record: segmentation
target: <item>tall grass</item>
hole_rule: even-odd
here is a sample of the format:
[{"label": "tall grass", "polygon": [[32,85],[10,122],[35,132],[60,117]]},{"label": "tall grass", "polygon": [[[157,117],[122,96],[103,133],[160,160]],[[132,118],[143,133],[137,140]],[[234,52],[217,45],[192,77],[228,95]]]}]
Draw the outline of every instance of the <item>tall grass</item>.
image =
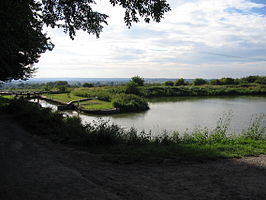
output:
[{"label": "tall grass", "polygon": [[264,114],[260,114],[258,115],[257,115],[251,119],[250,123],[248,128],[244,130],[242,130],[242,134],[244,137],[258,140],[261,139],[265,139],[266,137],[266,115]]},{"label": "tall grass", "polygon": [[[171,132],[164,130],[160,135],[153,136],[151,132],[147,132],[143,131],[139,132],[134,128],[126,129],[121,128],[119,125],[115,124],[99,119],[85,125],[82,125],[80,118],[76,117],[68,117],[64,118],[62,114],[58,112],[54,112],[48,108],[42,108],[37,104],[32,103],[21,100],[16,100],[6,107],[6,110],[13,113],[21,120],[32,128],[42,128],[44,133],[46,128],[53,129],[52,134],[58,134],[63,135],[71,129],[73,133],[73,137],[82,133],[85,136],[92,136],[92,141],[90,142],[95,144],[108,143],[110,144],[115,143],[138,143],[136,142],[145,143],[149,142],[162,143],[196,143],[201,144],[222,142],[236,138],[236,136],[228,134],[228,131],[233,114],[232,111],[223,114],[219,119],[215,128],[211,129],[204,127],[196,127],[190,131],[186,130],[183,134],[177,131]],[[254,139],[266,139],[266,114],[262,114],[252,118],[249,127],[243,130],[237,137],[242,137]],[[51,132],[46,131],[48,135]]]}]

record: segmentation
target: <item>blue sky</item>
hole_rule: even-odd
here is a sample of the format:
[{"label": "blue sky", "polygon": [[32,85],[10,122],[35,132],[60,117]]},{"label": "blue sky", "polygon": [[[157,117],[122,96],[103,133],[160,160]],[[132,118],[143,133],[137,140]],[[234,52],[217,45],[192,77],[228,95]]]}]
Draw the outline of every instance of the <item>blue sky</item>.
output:
[{"label": "blue sky", "polygon": [[172,9],[164,18],[161,23],[152,23],[148,24],[141,22],[128,29],[123,22],[123,9],[118,7],[113,8],[105,1],[99,1],[97,8],[110,16],[109,25],[105,27],[99,39],[80,31],[73,42],[70,38],[60,30],[50,29],[46,30],[55,45],[54,51],[43,54],[37,66],[38,70],[35,77],[76,77],[93,78],[108,77],[112,78],[119,77],[131,77],[138,74],[143,77],[168,78],[192,78],[201,77],[205,78],[240,77],[251,75],[266,75],[266,0],[175,0],[168,0]]}]

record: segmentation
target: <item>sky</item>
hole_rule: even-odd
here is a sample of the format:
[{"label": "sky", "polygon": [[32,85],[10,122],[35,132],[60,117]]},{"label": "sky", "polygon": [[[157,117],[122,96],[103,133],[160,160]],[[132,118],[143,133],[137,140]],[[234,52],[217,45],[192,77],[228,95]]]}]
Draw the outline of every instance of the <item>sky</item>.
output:
[{"label": "sky", "polygon": [[35,78],[54,78],[58,77],[89,78],[129,78],[136,75],[147,78],[203,78],[242,77],[250,75],[266,75],[266,0],[168,0],[172,10],[166,14],[160,23],[153,22],[149,24],[142,22],[133,25],[132,29],[128,29],[123,21],[124,11],[121,7],[113,7],[105,0],[97,0],[97,10],[109,15],[108,24],[103,30],[99,39],[84,32],[79,32],[73,42],[68,35],[57,29],[44,29],[55,45],[55,49],[42,55],[39,62],[34,66],[38,68]]}]

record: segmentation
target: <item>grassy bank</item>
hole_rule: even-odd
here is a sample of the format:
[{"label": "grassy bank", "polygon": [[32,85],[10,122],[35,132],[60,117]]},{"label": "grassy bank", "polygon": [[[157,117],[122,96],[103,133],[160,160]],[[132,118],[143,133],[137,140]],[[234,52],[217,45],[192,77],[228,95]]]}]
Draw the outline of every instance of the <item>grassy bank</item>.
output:
[{"label": "grassy bank", "polygon": [[100,121],[92,123],[83,126],[80,119],[76,117],[68,117],[64,118],[59,112],[53,112],[47,108],[41,108],[37,105],[32,103],[21,101],[11,101],[8,105],[2,106],[2,109],[11,114],[24,126],[33,134],[36,134],[54,141],[74,146],[78,148],[82,148],[95,153],[100,153],[104,155],[106,159],[117,161],[154,161],[159,162],[166,159],[177,160],[198,160],[224,158],[238,157],[263,154],[266,154],[266,138],[265,131],[266,129],[265,116],[259,116],[252,121],[247,129],[242,131],[238,136],[227,136],[229,116],[224,116],[218,123],[217,127],[213,130],[203,129],[194,129],[191,133],[181,134],[177,132],[169,133],[165,133],[160,136],[152,137],[151,133],[142,132],[138,133],[136,129],[125,130],[117,125],[109,123],[105,121]]},{"label": "grassy bank", "polygon": [[[114,107],[111,102],[100,100],[94,99],[96,100],[90,100],[77,103],[74,104],[84,109],[91,110],[103,110],[114,109]],[[77,96],[71,93],[64,93],[60,94],[50,94],[44,95],[48,98],[51,99],[56,100],[67,103],[71,101],[77,100],[81,100],[87,98],[85,97]]]},{"label": "grassy bank", "polygon": [[[218,96],[241,95],[266,95],[266,85],[258,85],[250,84],[248,85],[216,85],[214,86],[210,85],[194,86],[190,85],[186,86],[165,86],[161,85],[157,86],[152,85],[138,86],[137,89],[138,96],[141,96],[146,98],[155,97],[169,97],[192,96]],[[84,98],[93,97],[97,96],[100,100],[107,101],[111,101],[115,96],[126,93],[126,86],[108,86],[106,87],[82,88],[77,88],[73,89],[70,93],[73,98]]]},{"label": "grassy bank", "polygon": [[99,100],[89,100],[91,101],[80,102],[79,105],[81,107],[88,110],[103,110],[114,109],[114,107],[112,103],[110,102]]},{"label": "grassy bank", "polygon": [[222,96],[245,95],[266,95],[266,86],[262,84],[250,83],[241,84],[225,85],[213,85],[209,84],[201,85],[192,85],[194,84],[176,86],[172,85],[161,85],[163,84],[156,85],[148,84],[140,86],[132,82],[127,83],[129,84],[116,86],[92,87],[88,88],[84,87],[74,88],[68,89],[69,93],[55,94],[48,94],[47,97],[53,99],[65,102],[87,98],[93,98],[97,97],[98,101],[89,101],[79,104],[83,109],[92,110],[105,110],[117,108],[122,112],[133,112],[144,111],[149,109],[146,98],[161,97],[174,97],[207,96]]},{"label": "grassy bank", "polygon": [[62,93],[60,94],[45,94],[46,97],[52,99],[67,103],[74,100],[86,99],[83,97],[77,96],[71,93]]},{"label": "grassy bank", "polygon": [[57,100],[64,102],[69,102],[73,100],[78,100],[86,98],[97,98],[97,100],[92,100],[81,102],[77,104],[84,109],[91,110],[107,110],[116,108],[123,112],[135,112],[144,111],[149,109],[147,101],[143,98],[137,95],[133,94],[125,94],[122,86],[117,86],[115,87],[110,87],[88,88],[79,88],[75,89],[68,93],[56,94],[51,94],[45,95],[49,98]]},{"label": "grassy bank", "polygon": [[207,85],[203,86],[145,86],[139,89],[142,96],[147,97],[165,97],[194,96],[216,96],[237,95],[265,95],[266,93],[266,86],[257,85],[239,86],[232,85],[230,86],[214,86]]}]

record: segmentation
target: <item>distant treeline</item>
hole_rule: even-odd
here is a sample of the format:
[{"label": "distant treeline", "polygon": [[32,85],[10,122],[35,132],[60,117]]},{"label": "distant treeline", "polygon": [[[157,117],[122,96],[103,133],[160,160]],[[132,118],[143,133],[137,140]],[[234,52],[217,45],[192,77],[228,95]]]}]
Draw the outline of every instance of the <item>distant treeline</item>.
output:
[{"label": "distant treeline", "polygon": [[168,97],[189,96],[214,96],[233,95],[261,95],[266,94],[266,87],[256,86],[257,87],[252,87],[230,86],[232,87],[226,86],[221,86],[217,87],[213,86],[207,86],[180,86],[179,87],[175,86],[160,86],[144,87],[140,89],[141,96],[148,97]]},{"label": "distant treeline", "polygon": [[219,79],[205,80],[207,79],[197,78],[195,79],[191,82],[187,82],[182,78],[178,79],[175,81],[168,81],[164,82],[164,85],[169,86],[191,85],[203,85],[207,84],[214,85],[230,85],[249,84],[253,83],[257,84],[261,84],[266,85],[266,76],[246,76],[248,77],[238,78],[233,79],[235,78],[226,77]]},{"label": "distant treeline", "polygon": [[[266,85],[266,76],[249,76],[241,78],[236,78],[226,77],[219,79],[202,79],[204,78],[188,79],[181,78],[174,80],[168,80],[164,82],[159,82],[153,83],[149,81],[147,82],[145,79],[138,76],[133,76],[130,80],[126,82],[124,81],[119,83],[109,82],[86,82],[82,83],[78,82],[74,84],[67,81],[53,81],[45,83],[21,83],[17,84],[11,83],[4,83],[0,84],[0,89],[20,89],[47,90],[45,91],[54,90],[59,90],[63,92],[68,88],[76,88],[83,87],[87,88],[101,86],[118,86],[132,84],[136,84],[139,86],[147,85],[145,86],[180,86],[193,85],[197,86],[204,85],[239,85],[243,86],[252,84],[257,85]],[[158,79],[162,81],[164,79]],[[142,81],[140,82],[137,81]]]}]

